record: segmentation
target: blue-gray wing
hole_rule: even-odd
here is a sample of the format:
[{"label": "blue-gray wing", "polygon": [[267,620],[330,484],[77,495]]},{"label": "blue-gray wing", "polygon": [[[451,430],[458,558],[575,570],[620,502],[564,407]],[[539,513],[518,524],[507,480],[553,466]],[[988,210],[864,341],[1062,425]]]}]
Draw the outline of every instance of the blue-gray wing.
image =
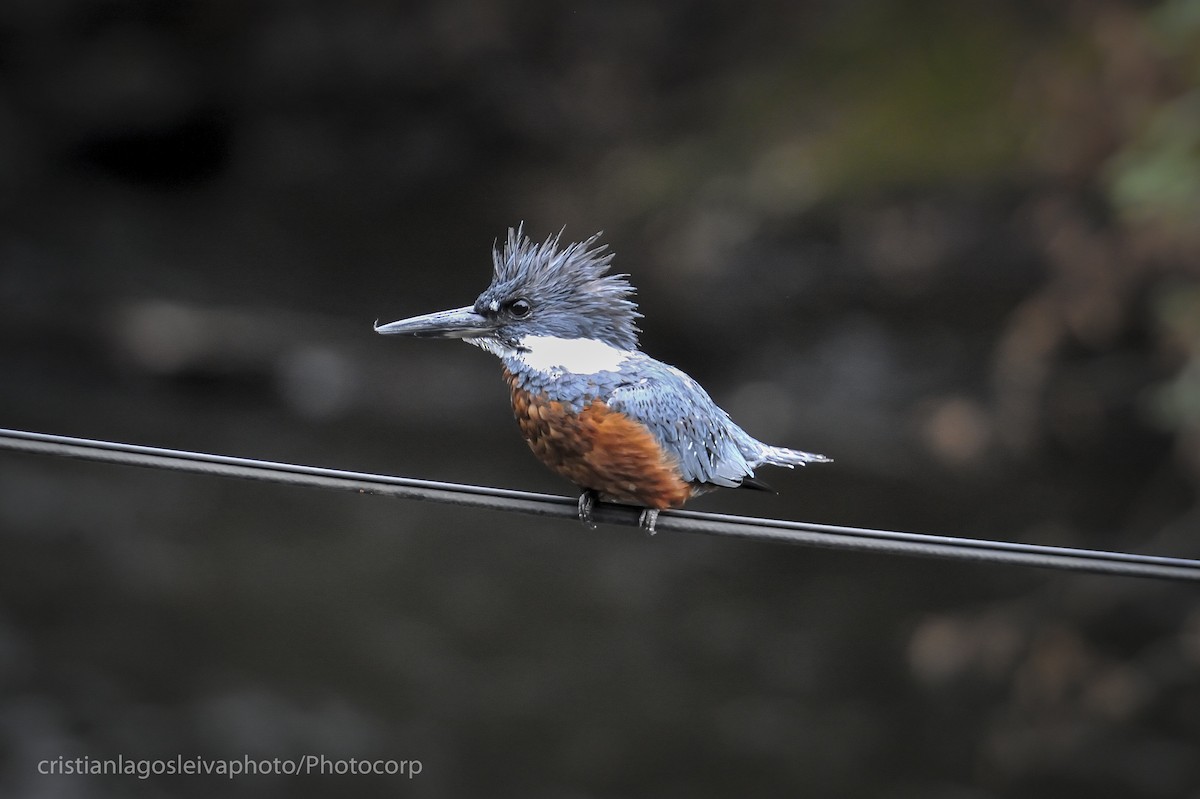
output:
[{"label": "blue-gray wing", "polygon": [[607,403],[610,408],[646,425],[668,453],[677,459],[683,480],[734,488],[754,473],[747,456],[753,458],[762,445],[734,424],[726,412],[719,408],[697,382],[679,370],[643,355],[637,359],[636,369],[625,373],[628,378],[613,390]]}]

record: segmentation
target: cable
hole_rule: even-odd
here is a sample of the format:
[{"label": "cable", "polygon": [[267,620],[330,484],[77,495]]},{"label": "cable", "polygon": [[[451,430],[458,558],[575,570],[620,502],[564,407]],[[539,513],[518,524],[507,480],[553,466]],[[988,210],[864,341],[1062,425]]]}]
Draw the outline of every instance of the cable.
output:
[{"label": "cable", "polygon": [[[13,430],[0,428],[0,449],[62,457],[350,491],[564,519],[576,520],[577,501],[572,498],[512,490],[381,475]],[[698,533],[860,551],[921,556],[988,563],[1005,563],[1103,574],[1194,581],[1200,581],[1200,560],[933,535],[686,511],[663,511],[656,528],[661,531]],[[593,511],[596,522],[637,526],[640,508],[599,502]]]}]

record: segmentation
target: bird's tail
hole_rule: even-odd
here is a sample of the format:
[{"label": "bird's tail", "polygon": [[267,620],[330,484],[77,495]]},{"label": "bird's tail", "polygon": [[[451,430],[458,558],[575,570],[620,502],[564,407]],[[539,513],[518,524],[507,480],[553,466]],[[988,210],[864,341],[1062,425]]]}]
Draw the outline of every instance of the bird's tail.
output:
[{"label": "bird's tail", "polygon": [[757,466],[758,465],[766,464],[791,468],[798,465],[802,466],[811,463],[823,463],[832,462],[832,459],[820,454],[773,446],[763,445]]}]

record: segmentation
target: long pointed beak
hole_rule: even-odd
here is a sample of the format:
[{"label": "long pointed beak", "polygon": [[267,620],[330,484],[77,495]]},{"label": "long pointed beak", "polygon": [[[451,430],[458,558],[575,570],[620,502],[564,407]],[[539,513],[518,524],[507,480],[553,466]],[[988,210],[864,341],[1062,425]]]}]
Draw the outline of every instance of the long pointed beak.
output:
[{"label": "long pointed beak", "polygon": [[385,335],[405,335],[432,338],[451,338],[468,339],[486,335],[494,330],[495,326],[493,322],[475,311],[472,306],[437,312],[409,318],[374,327],[375,332]]}]

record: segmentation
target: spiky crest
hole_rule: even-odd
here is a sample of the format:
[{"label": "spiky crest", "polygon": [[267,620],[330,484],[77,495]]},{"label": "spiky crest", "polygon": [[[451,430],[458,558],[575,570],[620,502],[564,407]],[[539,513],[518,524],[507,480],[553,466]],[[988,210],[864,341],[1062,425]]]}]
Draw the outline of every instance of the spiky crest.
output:
[{"label": "spiky crest", "polygon": [[635,292],[625,274],[607,274],[613,256],[605,244],[598,244],[600,232],[581,242],[561,246],[561,231],[538,244],[524,234],[523,224],[509,230],[505,246],[493,248],[493,284],[477,299],[476,308],[485,312],[493,303],[501,305],[516,298],[526,299],[534,306],[529,325],[539,333],[567,338],[593,338],[630,351],[637,348],[637,305],[631,298]]}]

